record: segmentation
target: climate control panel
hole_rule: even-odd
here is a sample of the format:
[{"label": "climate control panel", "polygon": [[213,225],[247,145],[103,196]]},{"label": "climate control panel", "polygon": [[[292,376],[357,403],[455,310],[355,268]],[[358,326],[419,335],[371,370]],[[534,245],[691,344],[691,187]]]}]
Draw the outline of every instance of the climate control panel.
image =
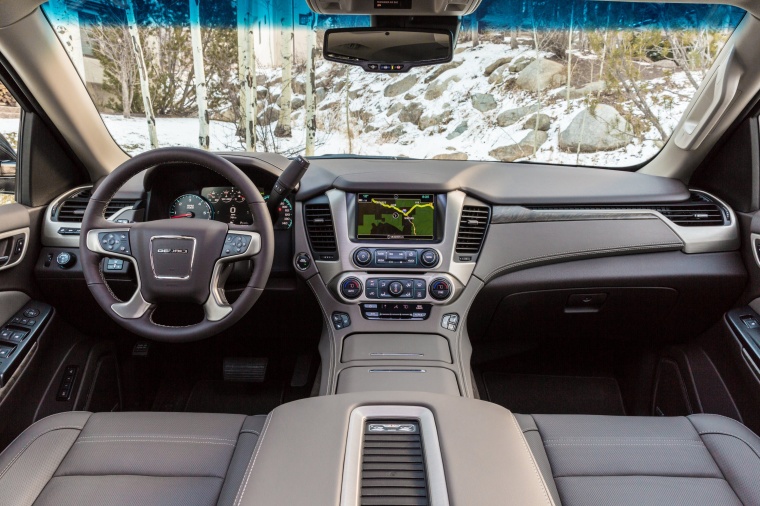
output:
[{"label": "climate control panel", "polygon": [[415,277],[397,276],[379,276],[366,273],[356,273],[342,277],[335,288],[343,300],[352,302],[361,300],[366,301],[384,300],[393,301],[417,301],[446,302],[453,296],[455,289],[454,281],[448,276],[436,274],[421,274]]},{"label": "climate control panel", "polygon": [[391,248],[376,248],[364,247],[355,250],[352,256],[353,262],[357,267],[364,268],[434,268],[438,266],[440,262],[440,255],[437,250],[430,248],[405,248],[401,249]]}]

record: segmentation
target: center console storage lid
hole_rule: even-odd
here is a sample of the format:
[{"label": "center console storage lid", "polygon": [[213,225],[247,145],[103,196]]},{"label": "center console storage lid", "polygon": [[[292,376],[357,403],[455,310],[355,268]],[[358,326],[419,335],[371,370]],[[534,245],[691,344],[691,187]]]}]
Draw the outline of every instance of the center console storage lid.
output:
[{"label": "center console storage lid", "polygon": [[541,506],[553,504],[545,483],[514,416],[502,407],[482,401],[451,396],[397,392],[376,392],[372,393],[333,395],[301,400],[282,405],[273,411],[260,437],[258,447],[247,467],[239,505],[308,504],[314,506],[356,506],[341,503],[342,480],[350,416],[357,407],[390,405],[419,406],[431,411],[435,419],[450,505],[476,504],[480,506],[528,505]]},{"label": "center console storage lid", "polygon": [[449,369],[439,367],[417,366],[375,366],[373,367],[349,367],[341,371],[338,377],[337,393],[367,392],[382,391],[404,391],[425,392],[460,396],[456,375]]},{"label": "center console storage lid", "polygon": [[435,334],[353,334],[345,338],[343,345],[342,362],[381,360],[441,361],[448,363],[452,363],[448,340],[442,336]]}]

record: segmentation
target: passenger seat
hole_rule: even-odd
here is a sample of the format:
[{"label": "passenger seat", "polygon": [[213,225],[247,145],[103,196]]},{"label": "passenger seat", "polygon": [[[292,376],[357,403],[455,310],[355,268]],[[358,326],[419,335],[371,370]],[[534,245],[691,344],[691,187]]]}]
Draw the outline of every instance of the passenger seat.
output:
[{"label": "passenger seat", "polygon": [[738,421],[716,415],[697,414],[686,417],[627,417],[571,415],[515,415],[535,456],[556,503],[565,506],[677,506],[699,506],[703,505],[738,506],[760,505],[760,438]]}]

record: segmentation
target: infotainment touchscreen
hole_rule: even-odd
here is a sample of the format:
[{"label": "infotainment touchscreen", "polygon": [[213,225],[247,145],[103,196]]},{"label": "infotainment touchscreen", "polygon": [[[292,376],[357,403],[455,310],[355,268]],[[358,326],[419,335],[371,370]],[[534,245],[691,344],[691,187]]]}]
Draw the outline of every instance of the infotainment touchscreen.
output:
[{"label": "infotainment touchscreen", "polygon": [[434,240],[435,210],[435,196],[431,194],[383,194],[362,193],[357,194],[356,207],[357,239],[382,240]]}]

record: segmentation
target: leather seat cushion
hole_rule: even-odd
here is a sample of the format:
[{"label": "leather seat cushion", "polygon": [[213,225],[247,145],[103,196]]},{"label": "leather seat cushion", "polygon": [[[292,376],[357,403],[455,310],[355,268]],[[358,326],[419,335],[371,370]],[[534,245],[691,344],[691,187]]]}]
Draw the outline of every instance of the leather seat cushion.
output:
[{"label": "leather seat cushion", "polygon": [[625,505],[708,505],[737,506],[760,503],[760,438],[737,421],[716,415],[699,414],[686,417],[625,417],[569,415],[516,415],[531,448],[547,481],[554,481],[554,492],[564,506]]},{"label": "leather seat cushion", "polygon": [[234,503],[266,418],[238,415],[173,413],[96,413],[73,412],[55,415],[37,422],[18,437],[0,456],[0,504],[55,506],[90,504],[119,505],[150,504],[202,506]]}]

